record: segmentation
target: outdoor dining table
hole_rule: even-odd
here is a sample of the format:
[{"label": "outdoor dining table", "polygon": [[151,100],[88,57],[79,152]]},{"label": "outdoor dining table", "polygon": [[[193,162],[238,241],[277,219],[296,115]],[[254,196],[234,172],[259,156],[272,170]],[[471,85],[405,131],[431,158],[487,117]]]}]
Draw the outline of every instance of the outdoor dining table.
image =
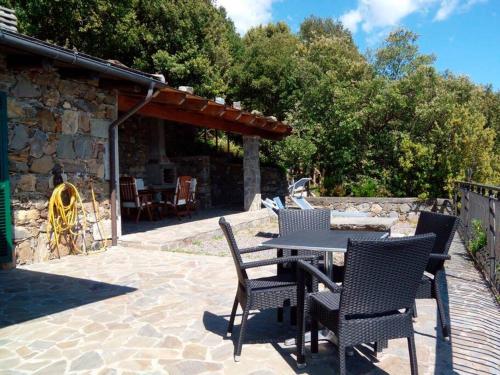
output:
[{"label": "outdoor dining table", "polygon": [[[333,257],[334,253],[345,253],[347,250],[348,239],[367,240],[375,240],[389,237],[389,232],[363,231],[331,230],[303,230],[290,233],[261,243],[260,246],[266,246],[280,249],[299,250],[307,250],[320,253],[325,253],[325,257],[324,261],[325,267],[325,271],[330,278],[333,278]],[[328,330],[323,330],[319,335],[319,340],[326,340],[336,344],[337,339],[333,333]],[[286,346],[295,345],[295,339],[290,339],[285,341]],[[306,336],[306,342],[310,342],[310,331]],[[351,356],[353,352],[350,347],[346,353]],[[387,342],[380,343],[382,348],[386,348]]]},{"label": "outdoor dining table", "polygon": [[334,253],[346,253],[347,247],[348,239],[369,240],[374,240],[388,237],[389,233],[385,232],[367,231],[328,230],[303,230],[294,232],[263,242],[260,246],[267,246],[280,249],[301,250],[308,250],[313,252],[325,253],[325,270],[328,276],[332,279],[333,265],[333,257]]}]

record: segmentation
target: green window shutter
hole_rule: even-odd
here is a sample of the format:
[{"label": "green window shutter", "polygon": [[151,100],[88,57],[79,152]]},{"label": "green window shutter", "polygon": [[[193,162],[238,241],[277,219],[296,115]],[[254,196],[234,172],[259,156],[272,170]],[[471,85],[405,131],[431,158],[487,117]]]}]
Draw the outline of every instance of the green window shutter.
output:
[{"label": "green window shutter", "polygon": [[7,103],[5,93],[0,92],[0,263],[6,263],[11,262],[13,249],[12,240],[12,231],[10,205],[10,188],[8,168],[8,140],[7,117]]}]

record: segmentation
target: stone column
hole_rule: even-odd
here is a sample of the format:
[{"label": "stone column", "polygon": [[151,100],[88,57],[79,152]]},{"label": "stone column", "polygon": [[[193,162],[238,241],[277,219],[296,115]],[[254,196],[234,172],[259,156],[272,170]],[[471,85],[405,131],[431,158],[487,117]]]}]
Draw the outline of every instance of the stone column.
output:
[{"label": "stone column", "polygon": [[256,136],[243,136],[243,141],[244,155],[243,159],[244,189],[244,207],[245,211],[250,211],[259,210],[261,207],[261,179],[259,157],[259,145],[260,137]]}]

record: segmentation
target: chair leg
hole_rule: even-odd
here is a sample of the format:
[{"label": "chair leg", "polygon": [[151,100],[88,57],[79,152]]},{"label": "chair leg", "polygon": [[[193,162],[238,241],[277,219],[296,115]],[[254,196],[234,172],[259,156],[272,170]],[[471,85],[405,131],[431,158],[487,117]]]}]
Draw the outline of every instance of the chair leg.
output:
[{"label": "chair leg", "polygon": [[297,314],[298,326],[296,342],[297,356],[297,366],[300,370],[306,367],[305,354],[305,341],[306,319],[305,314],[303,306],[298,305]]},{"label": "chair leg", "polygon": [[319,328],[318,325],[318,321],[312,317],[311,322],[311,353],[318,353],[318,332]]},{"label": "chair leg", "polygon": [[444,306],[440,292],[438,288],[436,286],[435,291],[435,297],[439,314],[443,337],[449,337],[450,332],[445,313]]},{"label": "chair leg", "polygon": [[417,318],[418,316],[416,304],[416,300],[413,305],[413,306],[412,312],[413,318]]},{"label": "chair leg", "polygon": [[290,322],[292,326],[296,326],[297,324],[297,306],[291,306],[290,309]]},{"label": "chair leg", "polygon": [[381,344],[382,343],[376,342],[374,344],[374,350],[373,354],[376,359],[378,355],[378,354],[382,352],[383,348]]},{"label": "chair leg", "polygon": [[140,207],[138,208],[137,209],[137,210],[136,223],[138,223],[140,218],[140,216],[142,212],[142,208]]},{"label": "chair leg", "polygon": [[247,306],[246,305],[243,312],[242,319],[240,327],[240,331],[238,340],[235,352],[234,357],[235,362],[239,362],[241,354],[242,346],[244,338],[249,311],[249,307]]},{"label": "chair leg", "polygon": [[418,366],[416,353],[416,349],[414,337],[413,332],[407,339],[410,359],[411,373],[411,375],[418,375]]},{"label": "chair leg", "polygon": [[150,221],[153,221],[153,218],[150,207],[149,205],[146,205],[146,210]]},{"label": "chair leg", "polygon": [[228,326],[227,331],[228,334],[232,334],[234,323],[235,317],[237,310],[238,304],[238,300],[237,296],[236,296],[234,301],[230,318]]},{"label": "chair leg", "polygon": [[280,323],[284,322],[283,321],[283,311],[284,311],[283,307],[279,307],[277,310],[277,321]]},{"label": "chair leg", "polygon": [[339,374],[342,375],[346,375],[347,370],[346,369],[346,353],[345,348],[343,345],[339,344],[338,348],[339,362]]}]

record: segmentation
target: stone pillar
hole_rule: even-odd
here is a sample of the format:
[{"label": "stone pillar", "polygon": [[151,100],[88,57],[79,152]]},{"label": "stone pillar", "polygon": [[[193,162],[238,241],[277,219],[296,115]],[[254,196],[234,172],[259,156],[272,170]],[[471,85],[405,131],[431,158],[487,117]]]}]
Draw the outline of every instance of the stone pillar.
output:
[{"label": "stone pillar", "polygon": [[244,155],[243,159],[244,189],[244,207],[245,211],[250,211],[259,210],[261,207],[261,179],[259,157],[259,145],[260,137],[256,136],[243,136],[243,141]]}]

